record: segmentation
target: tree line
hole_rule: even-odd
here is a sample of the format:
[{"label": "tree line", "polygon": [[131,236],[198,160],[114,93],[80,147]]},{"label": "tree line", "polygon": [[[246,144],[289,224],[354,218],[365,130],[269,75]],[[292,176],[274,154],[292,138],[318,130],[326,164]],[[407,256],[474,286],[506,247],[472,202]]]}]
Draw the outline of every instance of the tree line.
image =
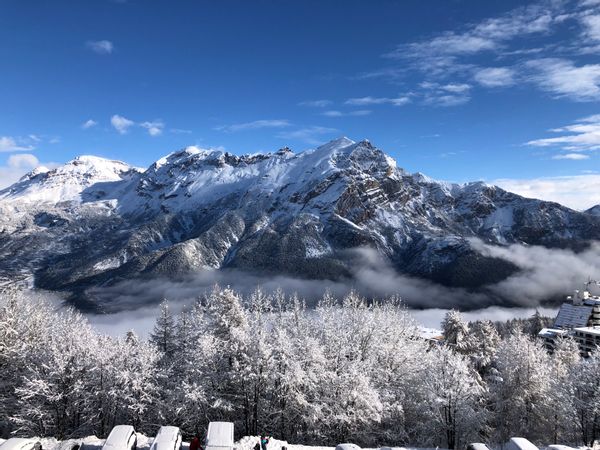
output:
[{"label": "tree line", "polygon": [[166,300],[161,306],[153,331],[146,341],[130,331],[124,337],[109,337],[94,330],[80,313],[31,298],[18,291],[3,292],[0,302],[0,430],[3,435],[78,437],[89,435],[106,436],[113,426],[125,422],[150,435],[161,425],[177,425],[188,435],[204,430],[210,420],[234,421],[238,436],[264,433],[296,443],[328,445],[349,441],[365,446],[379,445],[460,448],[477,441],[500,443],[513,436],[524,436],[537,443],[592,444],[600,434],[600,357],[580,359],[576,343],[565,338],[550,356],[524,325],[534,326],[540,319],[503,326],[484,321],[467,324],[456,310],[448,313],[442,325],[446,343],[423,339],[418,326],[397,298],[369,302],[353,292],[339,300],[326,293],[315,308],[308,308],[298,297],[276,292],[270,296],[258,289],[246,298],[229,288],[215,288],[189,308],[173,315]]}]

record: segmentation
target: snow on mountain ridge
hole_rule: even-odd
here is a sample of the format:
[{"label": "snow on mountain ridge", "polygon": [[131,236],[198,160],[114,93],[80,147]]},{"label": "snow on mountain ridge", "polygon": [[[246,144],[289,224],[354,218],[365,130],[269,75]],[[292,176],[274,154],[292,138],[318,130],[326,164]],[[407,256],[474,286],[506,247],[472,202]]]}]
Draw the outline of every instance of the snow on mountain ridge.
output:
[{"label": "snow on mountain ridge", "polygon": [[26,175],[18,182],[0,192],[0,201],[10,202],[19,201],[27,203],[37,202],[52,203],[58,203],[68,201],[81,201],[81,195],[85,189],[98,183],[119,181],[128,175],[139,170],[123,162],[112,160],[90,155],[82,155],[52,170],[38,168]]},{"label": "snow on mountain ridge", "polygon": [[340,138],[322,146],[296,154],[286,147],[275,152],[237,156],[222,150],[188,147],[163,157],[142,171],[121,162],[83,156],[47,173],[37,173],[0,192],[0,274],[34,274],[37,287],[73,290],[140,276],[183,274],[203,268],[226,268],[305,277],[336,279],[353,276],[352,249],[369,247],[378,251],[396,270],[451,285],[476,286],[501,279],[516,270],[511,265],[481,256],[468,240],[474,237],[499,245],[521,242],[536,245],[575,247],[591,239],[600,239],[600,218],[551,203],[524,198],[481,182],[458,184],[435,181],[419,173],[409,174],[397,166],[394,160],[369,142]]}]

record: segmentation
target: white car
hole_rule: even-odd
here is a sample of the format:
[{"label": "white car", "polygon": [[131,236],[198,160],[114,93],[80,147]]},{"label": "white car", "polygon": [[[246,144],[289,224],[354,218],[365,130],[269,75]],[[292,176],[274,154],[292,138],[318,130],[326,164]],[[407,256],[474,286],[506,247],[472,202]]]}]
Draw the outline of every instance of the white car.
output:
[{"label": "white car", "polygon": [[335,449],[336,450],[361,450],[361,449],[358,445],[351,443],[345,443],[341,444],[338,444]]},{"label": "white car", "polygon": [[162,426],[159,430],[150,447],[149,450],[180,450],[182,443],[182,436],[181,432],[179,428],[174,426]]},{"label": "white car", "polygon": [[127,425],[118,425],[113,428],[103,446],[103,450],[136,450],[137,436],[133,426]]},{"label": "white car", "polygon": [[204,450],[234,450],[234,424],[230,422],[210,422],[208,428]]},{"label": "white car", "polygon": [[488,446],[486,444],[482,443],[472,443],[467,446],[467,450],[490,450]]},{"label": "white car", "polygon": [[525,438],[519,437],[514,437],[509,440],[509,442],[504,446],[503,450],[539,450],[538,447]]},{"label": "white car", "polygon": [[0,450],[42,450],[42,446],[40,442],[35,439],[19,438],[10,438],[0,445]]},{"label": "white car", "polygon": [[0,445],[0,449],[5,450],[42,450],[42,444],[37,439],[15,438],[10,438],[2,443],[2,445]]}]

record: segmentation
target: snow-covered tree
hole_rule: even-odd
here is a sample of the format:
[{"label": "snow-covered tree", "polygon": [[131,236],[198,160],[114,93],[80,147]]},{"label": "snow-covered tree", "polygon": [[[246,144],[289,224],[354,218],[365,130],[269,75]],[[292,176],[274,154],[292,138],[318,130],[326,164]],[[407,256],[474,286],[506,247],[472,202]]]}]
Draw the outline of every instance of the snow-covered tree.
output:
[{"label": "snow-covered tree", "polygon": [[469,442],[477,441],[484,427],[486,416],[483,406],[484,387],[478,374],[469,365],[467,358],[451,350],[447,347],[437,347],[427,356],[431,370],[425,374],[422,389],[426,392],[425,408],[423,412],[425,421],[424,430],[433,440],[432,444],[449,449],[462,448]]},{"label": "snow-covered tree", "polygon": [[490,387],[493,392],[496,434],[497,442],[505,442],[512,436],[522,436],[534,441],[542,441],[547,435],[551,413],[550,403],[551,393],[551,377],[549,369],[549,357],[541,342],[526,335],[520,331],[500,343],[494,365],[498,372],[491,381]]},{"label": "snow-covered tree", "polygon": [[469,339],[469,327],[467,323],[459,312],[455,310],[449,310],[446,314],[442,322],[442,330],[446,343],[452,346],[456,351],[467,354],[470,350],[468,347],[471,342]]},{"label": "snow-covered tree", "polygon": [[160,311],[156,323],[150,336],[150,340],[162,354],[164,360],[168,363],[173,354],[176,345],[175,340],[175,326],[174,319],[170,310],[168,301],[165,299],[160,305]]}]

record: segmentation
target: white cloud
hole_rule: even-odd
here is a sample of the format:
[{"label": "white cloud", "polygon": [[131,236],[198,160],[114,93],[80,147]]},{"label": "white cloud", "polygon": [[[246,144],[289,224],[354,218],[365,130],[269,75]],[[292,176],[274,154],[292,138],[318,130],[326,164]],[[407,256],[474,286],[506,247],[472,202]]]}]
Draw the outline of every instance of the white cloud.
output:
[{"label": "white cloud", "polygon": [[579,175],[530,179],[499,179],[492,182],[504,189],[529,198],[536,198],[549,201],[554,201],[577,210],[584,210],[600,203],[600,175],[596,174],[588,174],[586,175]]},{"label": "white cloud", "polygon": [[435,82],[425,81],[420,84],[420,88],[424,89],[423,98],[424,103],[428,105],[447,107],[460,105],[466,103],[470,100],[470,95],[469,95],[471,87],[469,84],[461,83],[440,84]]},{"label": "white cloud", "polygon": [[162,134],[164,127],[164,123],[161,121],[147,121],[139,124],[143,128],[147,129],[150,136],[158,136]]},{"label": "white cloud", "polygon": [[114,49],[114,46],[112,42],[107,40],[101,40],[97,41],[90,41],[86,42],[86,46],[91,50],[98,54],[108,55],[112,53]]},{"label": "white cloud", "polygon": [[450,83],[448,84],[442,85],[441,84],[440,89],[453,93],[461,93],[468,92],[471,88],[472,87],[468,84],[462,83]]},{"label": "white cloud", "polygon": [[515,73],[513,69],[505,67],[489,67],[476,70],[473,78],[481,85],[485,87],[504,87],[514,85],[515,83],[514,77]]},{"label": "white cloud", "polygon": [[556,16],[562,13],[562,5],[557,2],[541,2],[537,4],[517,8],[501,16],[484,20],[479,23],[468,26],[459,31],[448,31],[427,39],[398,46],[394,51],[385,55],[390,58],[413,61],[414,68],[430,73],[438,73],[444,68],[451,68],[455,66],[459,69],[464,68],[457,58],[484,52],[493,52],[502,49],[507,42],[519,37],[546,32],[550,30]]},{"label": "white cloud", "polygon": [[316,107],[321,108],[326,107],[332,104],[333,102],[329,100],[322,99],[320,100],[312,100],[300,102],[299,105],[301,106]]},{"label": "white cloud", "polygon": [[573,62],[565,59],[553,58],[544,58],[526,62],[526,66],[533,71],[529,78],[532,81],[537,84],[540,88],[553,94],[557,97],[566,97],[576,101],[594,101],[600,99],[600,64],[591,64],[579,66],[575,66]]},{"label": "white cloud", "polygon": [[126,134],[131,127],[135,125],[135,122],[124,117],[116,114],[111,117],[111,125],[121,134]]},{"label": "white cloud", "polygon": [[269,119],[267,120],[258,120],[250,122],[234,124],[230,125],[222,126],[216,128],[217,130],[229,132],[234,132],[252,130],[266,128],[280,128],[287,127],[291,125],[289,121],[284,119]]},{"label": "white cloud", "polygon": [[345,101],[345,104],[349,105],[360,106],[374,105],[383,104],[391,104],[395,106],[402,106],[411,102],[410,96],[406,95],[393,98],[387,97],[375,97],[369,96],[357,98],[351,98]]},{"label": "white cloud", "polygon": [[537,147],[560,147],[569,151],[586,151],[600,149],[600,113],[580,119],[574,124],[550,130],[555,133],[563,133],[563,135],[555,137],[531,140],[525,144]]},{"label": "white cloud", "polygon": [[333,117],[356,116],[365,116],[370,114],[373,112],[370,110],[357,110],[346,112],[344,112],[336,110],[330,110],[323,112],[322,115],[328,117]]},{"label": "white cloud", "polygon": [[34,145],[25,145],[19,142],[15,138],[8,136],[0,136],[0,152],[26,151],[30,151],[34,149]]},{"label": "white cloud", "polygon": [[[3,189],[15,183],[24,175],[33,169],[42,165],[39,160],[35,155],[24,153],[22,154],[14,154],[9,156],[5,165],[0,166],[0,189]],[[42,166],[50,168],[58,166],[56,163],[47,163]]]},{"label": "white cloud", "polygon": [[318,145],[323,143],[322,136],[326,135],[330,135],[339,131],[337,129],[318,126],[312,126],[291,131],[282,132],[278,133],[276,137],[282,139],[302,141],[312,145]]},{"label": "white cloud", "polygon": [[568,153],[566,154],[562,154],[554,155],[551,159],[558,160],[584,160],[589,159],[589,155],[580,153]]},{"label": "white cloud", "polygon": [[39,161],[37,157],[32,154],[25,153],[23,154],[16,154],[10,155],[7,161],[8,167],[13,168],[23,168],[30,169],[34,168],[39,165]]},{"label": "white cloud", "polygon": [[192,132],[191,130],[175,128],[173,128],[169,130],[169,131],[174,134],[191,134]]},{"label": "white cloud", "polygon": [[97,124],[97,122],[95,120],[89,119],[81,125],[81,128],[84,129],[88,129],[96,126]]},{"label": "white cloud", "polygon": [[593,41],[600,41],[600,15],[589,14],[587,15],[583,15],[580,19],[584,28],[584,37],[589,39]]}]

